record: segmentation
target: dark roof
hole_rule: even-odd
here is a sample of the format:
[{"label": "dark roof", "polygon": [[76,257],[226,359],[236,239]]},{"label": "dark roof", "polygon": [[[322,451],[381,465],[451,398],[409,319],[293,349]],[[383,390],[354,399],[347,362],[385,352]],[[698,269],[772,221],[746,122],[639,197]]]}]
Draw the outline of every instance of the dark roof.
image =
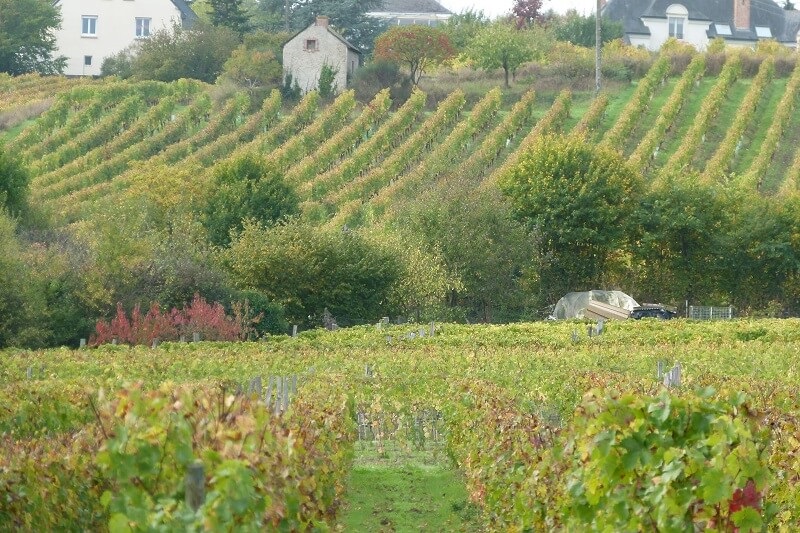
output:
[{"label": "dark roof", "polygon": [[171,0],[172,2],[181,13],[182,23],[186,26],[190,26],[198,20],[198,17],[185,0]]},{"label": "dark roof", "polygon": [[680,4],[687,8],[690,20],[699,20],[708,21],[710,25],[708,32],[709,39],[718,36],[714,24],[726,24],[730,26],[731,35],[725,35],[726,39],[755,41],[759,38],[756,34],[755,27],[769,27],[773,38],[785,42],[794,42],[800,29],[800,13],[784,10],[772,0],[751,0],[751,27],[746,30],[739,30],[733,25],[734,0],[609,0],[601,13],[611,19],[621,21],[626,34],[650,34],[649,30],[641,21],[641,17],[656,18],[666,18],[666,9],[673,4]]},{"label": "dark roof", "polygon": [[622,22],[625,34],[640,34],[649,35],[650,31],[643,23],[640,18],[649,4],[651,0],[610,0],[602,9],[602,16],[606,17],[612,20]]},{"label": "dark roof", "polygon": [[407,13],[426,13],[453,14],[435,0],[384,0],[381,6],[370,11],[374,12]]}]

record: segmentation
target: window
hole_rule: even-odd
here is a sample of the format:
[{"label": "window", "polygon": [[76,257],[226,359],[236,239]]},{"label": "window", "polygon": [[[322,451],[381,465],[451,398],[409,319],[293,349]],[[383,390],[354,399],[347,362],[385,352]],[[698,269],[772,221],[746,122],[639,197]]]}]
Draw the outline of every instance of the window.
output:
[{"label": "window", "polygon": [[732,36],[732,32],[729,24],[715,24],[715,28],[717,35],[728,36]]},{"label": "window", "polygon": [[82,36],[96,36],[97,32],[97,16],[82,16]]},{"label": "window", "polygon": [[667,8],[666,12],[668,24],[668,35],[679,40],[684,39],[684,33],[688,17],[688,11],[686,7],[680,4],[672,4]]},{"label": "window", "polygon": [[767,27],[757,26],[755,28],[756,34],[758,38],[772,38],[771,28]]},{"label": "window", "polygon": [[305,39],[305,44],[304,49],[307,51],[317,51],[318,49],[318,41],[315,39],[307,39],[306,41]]},{"label": "window", "polygon": [[668,17],[669,31],[669,36],[678,39],[684,39],[684,19],[680,17]]},{"label": "window", "polygon": [[91,66],[92,64],[92,56],[90,55],[85,55],[84,58],[84,65],[87,66]]},{"label": "window", "polygon": [[144,38],[150,36],[150,32],[151,18],[143,18],[137,17],[135,20],[135,30],[137,38]]}]

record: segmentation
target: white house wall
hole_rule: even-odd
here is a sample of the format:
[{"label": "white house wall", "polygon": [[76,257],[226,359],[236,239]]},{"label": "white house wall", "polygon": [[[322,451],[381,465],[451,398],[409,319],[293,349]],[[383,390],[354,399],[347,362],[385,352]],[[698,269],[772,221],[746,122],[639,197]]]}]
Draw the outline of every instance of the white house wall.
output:
[{"label": "white house wall", "polygon": [[[710,26],[710,22],[706,21],[698,21],[688,20],[684,26],[684,38],[680,40],[690,44],[699,50],[705,50],[709,42],[707,32]],[[650,31],[650,37],[645,46],[652,51],[657,51],[669,38],[669,33],[668,22],[666,18],[649,18],[643,17],[642,22],[647,26]]]},{"label": "white house wall", "polygon": [[[57,4],[61,7],[62,19],[62,26],[56,33],[59,54],[69,59],[64,73],[68,75],[100,75],[102,63],[104,59],[121,51],[137,41],[136,30],[136,18],[150,18],[150,34],[160,29],[172,27],[174,23],[181,23],[181,13],[171,0],[60,0]],[[97,16],[96,36],[82,36],[82,20],[83,16]],[[85,56],[91,56],[91,65],[86,65]]]},{"label": "white house wall", "polygon": [[[328,65],[336,70],[335,84],[337,92],[341,92],[347,87],[348,73],[352,67],[352,61],[358,68],[358,55],[348,49],[347,45],[322,26],[313,25],[301,32],[284,46],[284,71],[291,74],[298,84],[303,93],[318,89],[319,77],[324,65]],[[305,42],[310,39],[316,39],[318,44],[316,50],[305,50]]]}]

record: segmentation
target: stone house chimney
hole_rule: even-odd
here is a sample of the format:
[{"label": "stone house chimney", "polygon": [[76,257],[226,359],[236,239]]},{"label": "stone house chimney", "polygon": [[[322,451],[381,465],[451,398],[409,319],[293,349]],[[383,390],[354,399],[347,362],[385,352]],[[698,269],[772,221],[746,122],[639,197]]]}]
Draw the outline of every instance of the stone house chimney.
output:
[{"label": "stone house chimney", "polygon": [[749,30],[751,27],[751,0],[733,0],[734,4],[734,25],[737,30]]},{"label": "stone house chimney", "polygon": [[[329,17],[327,16],[317,16],[316,19],[316,26],[322,27],[324,28],[328,28],[329,24]],[[748,7],[749,5],[749,0],[748,1]],[[739,0],[734,0],[737,1]]]}]

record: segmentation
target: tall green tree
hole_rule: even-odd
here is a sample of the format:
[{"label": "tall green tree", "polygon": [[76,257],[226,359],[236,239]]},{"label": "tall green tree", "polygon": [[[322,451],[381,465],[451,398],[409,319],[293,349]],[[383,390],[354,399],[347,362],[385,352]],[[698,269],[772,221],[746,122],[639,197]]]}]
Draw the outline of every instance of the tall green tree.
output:
[{"label": "tall green tree", "polygon": [[56,56],[57,45],[54,31],[61,26],[61,15],[59,7],[50,0],[0,0],[0,71],[15,75],[33,72],[47,75],[61,73],[66,64],[66,57]]},{"label": "tall green tree", "polygon": [[29,175],[28,171],[21,163],[21,162],[5,149],[2,143],[0,143],[0,209],[3,209],[12,216],[17,217],[24,215],[28,207],[28,199]]},{"label": "tall green tree", "polygon": [[157,31],[149,38],[139,43],[131,62],[131,70],[135,78],[163,81],[174,81],[181,78],[193,78],[213,84],[222,71],[225,63],[240,43],[240,36],[228,28],[199,24],[190,29],[186,29],[176,24],[172,29],[164,29]]},{"label": "tall green tree", "polygon": [[[586,16],[580,14],[573,10],[558,18],[552,24],[554,34],[557,40],[570,42],[577,45],[587,47],[594,47],[596,40],[596,22],[594,14]],[[601,40],[603,44],[623,37],[624,33],[622,23],[601,17]]]},{"label": "tall green tree", "polygon": [[481,29],[489,25],[491,21],[481,10],[475,11],[470,9],[454,15],[449,18],[441,27],[448,35],[454,47],[458,53],[465,53],[469,44]]},{"label": "tall green tree", "polygon": [[402,276],[403,268],[400,258],[385,246],[379,245],[360,232],[314,227],[296,221],[268,228],[247,222],[243,230],[224,253],[233,279],[242,289],[257,290],[284,307],[288,317],[296,323],[318,326],[326,308],[342,325],[357,323],[371,322],[394,311],[391,305],[393,289]]},{"label": "tall green tree", "polygon": [[243,4],[243,0],[209,0],[211,9],[210,17],[213,25],[226,27],[241,35],[250,30],[250,17]]},{"label": "tall green tree", "polygon": [[412,84],[416,85],[426,69],[439,63],[453,56],[455,52],[447,34],[441,29],[418,25],[410,26],[394,26],[384,33],[376,40],[374,55],[376,59],[396,62],[408,67],[410,80]]},{"label": "tall green tree", "polygon": [[469,54],[481,68],[488,70],[503,69],[505,77],[505,86],[510,87],[510,78],[522,64],[535,59],[535,50],[531,43],[527,33],[504,21],[498,21],[481,29],[470,43],[468,50]]},{"label": "tall green tree", "polygon": [[501,189],[510,199],[513,212],[536,236],[543,265],[540,270],[540,286],[550,299],[568,291],[593,289],[604,280],[605,271],[615,253],[628,242],[631,234],[631,215],[638,205],[643,187],[641,177],[618,152],[610,148],[592,145],[575,136],[544,136],[523,155],[518,165],[500,180]]},{"label": "tall green tree", "polygon": [[725,275],[722,260],[725,255],[725,236],[728,230],[726,222],[729,203],[724,194],[717,189],[699,184],[695,176],[692,180],[678,178],[657,186],[644,195],[638,208],[632,216],[636,230],[635,245],[632,249],[634,271],[631,276],[637,280],[638,296],[647,301],[667,302],[678,305],[687,300],[691,302],[708,301],[719,293],[721,276]]},{"label": "tall green tree", "polygon": [[386,30],[386,22],[367,16],[367,12],[377,10],[383,4],[383,0],[288,0],[260,0],[253,16],[254,23],[261,24],[261,28],[270,31],[285,31],[294,32],[302,30],[314,22],[316,16],[328,16],[332,27],[338,31],[352,44],[366,54],[372,53],[375,38]]},{"label": "tall green tree", "polygon": [[211,242],[216,245],[229,245],[231,232],[237,233],[242,229],[244,220],[248,219],[264,225],[268,225],[284,217],[293,215],[299,212],[299,200],[294,190],[284,182],[281,171],[253,153],[220,164],[214,171],[214,191],[209,199],[204,211],[204,223]]}]

